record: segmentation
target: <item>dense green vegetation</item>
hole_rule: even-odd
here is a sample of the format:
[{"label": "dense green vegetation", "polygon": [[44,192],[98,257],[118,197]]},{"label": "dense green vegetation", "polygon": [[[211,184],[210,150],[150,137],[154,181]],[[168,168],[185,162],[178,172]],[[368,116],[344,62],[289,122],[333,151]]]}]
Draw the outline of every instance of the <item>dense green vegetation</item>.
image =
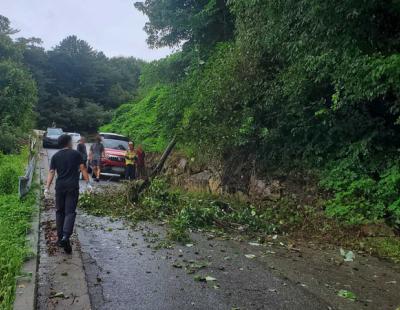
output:
[{"label": "dense green vegetation", "polygon": [[110,124],[104,125],[101,130],[108,132],[118,132],[125,135],[135,137],[135,141],[139,141],[149,151],[159,151],[164,148],[166,143],[165,136],[161,135],[162,127],[157,120],[158,111],[163,108],[163,103],[165,99],[163,90],[161,87],[152,89],[143,99],[133,104],[122,104],[115,112],[114,121]]},{"label": "dense green vegetation", "polygon": [[28,196],[24,200],[20,200],[18,194],[18,175],[22,175],[27,159],[27,152],[23,151],[20,155],[0,155],[0,309],[12,309],[13,302],[15,295],[16,278],[20,273],[21,266],[28,255],[30,254],[26,246],[26,235],[31,225],[30,221],[32,210],[35,198],[33,194]]},{"label": "dense green vegetation", "polygon": [[[38,96],[36,84],[24,61],[25,44],[12,40],[10,36],[17,32],[11,27],[8,19],[0,15],[0,136],[0,272],[0,309],[12,309],[15,292],[16,278],[19,274],[23,263],[29,253],[26,247],[26,234],[29,229],[34,195],[30,195],[21,201],[18,194],[18,176],[22,175],[27,161],[27,152],[22,149],[23,142],[33,127],[35,119],[35,108]],[[9,153],[18,153],[13,155]]]},{"label": "dense green vegetation", "polygon": [[99,126],[110,120],[111,116],[111,110],[132,99],[136,96],[139,83],[139,76],[144,62],[133,57],[127,58],[122,57],[108,58],[101,52],[96,51],[86,42],[74,36],[70,36],[61,41],[54,49],[47,51],[41,47],[42,41],[38,38],[11,38],[19,32],[12,28],[9,19],[0,15],[0,117],[2,121],[0,125],[1,138],[0,143],[0,152],[9,153],[18,151],[18,146],[34,126],[42,130],[54,123],[67,131],[95,132]]},{"label": "dense green vegetation", "polygon": [[63,40],[53,50],[45,51],[40,45],[41,41],[36,39],[30,40],[20,39],[26,46],[23,54],[25,63],[30,69],[37,83],[39,92],[39,100],[36,108],[38,127],[44,129],[53,123],[67,131],[95,132],[98,127],[110,119],[111,111],[122,103],[134,98],[138,86],[140,70],[143,62],[134,58],[107,58],[104,54],[93,49],[88,43],[72,35]]},{"label": "dense green vegetation", "polygon": [[9,153],[18,149],[18,141],[24,138],[24,133],[32,128],[34,117],[34,110],[37,100],[37,92],[36,85],[32,77],[23,62],[23,46],[13,41],[10,36],[17,32],[11,27],[8,19],[0,15],[0,117],[1,121],[0,126],[0,131],[1,135],[0,142],[0,152]]},{"label": "dense green vegetation", "polygon": [[[106,127],[129,135],[140,142],[150,133],[158,132],[156,141],[145,141],[150,149],[159,150],[171,136],[176,135],[183,150],[221,160],[237,156],[243,162],[255,163],[254,169],[260,174],[273,174],[287,175],[288,171],[306,171],[319,177],[321,186],[333,197],[326,203],[326,214],[340,219],[342,223],[357,224],[384,220],[395,227],[400,227],[400,179],[399,168],[400,129],[399,125],[400,67],[400,7],[397,1],[367,1],[277,0],[224,0],[184,1],[166,1],[146,0],[135,5],[150,18],[145,28],[149,36],[148,42],[152,46],[182,46],[181,51],[161,60],[146,65],[140,78],[140,99],[127,104],[116,113],[111,124]],[[246,171],[239,171],[237,178]]]}]

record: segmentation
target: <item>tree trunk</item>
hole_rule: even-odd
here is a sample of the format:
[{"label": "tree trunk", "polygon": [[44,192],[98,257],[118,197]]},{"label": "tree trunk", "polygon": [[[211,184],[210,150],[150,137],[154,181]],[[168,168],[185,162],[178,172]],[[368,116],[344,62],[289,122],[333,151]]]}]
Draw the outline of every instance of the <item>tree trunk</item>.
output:
[{"label": "tree trunk", "polygon": [[164,152],[159,162],[150,175],[140,186],[138,189],[137,193],[137,197],[139,196],[141,192],[147,188],[151,183],[151,179],[152,179],[160,173],[168,157],[176,144],[176,137],[174,137],[170,142]]}]

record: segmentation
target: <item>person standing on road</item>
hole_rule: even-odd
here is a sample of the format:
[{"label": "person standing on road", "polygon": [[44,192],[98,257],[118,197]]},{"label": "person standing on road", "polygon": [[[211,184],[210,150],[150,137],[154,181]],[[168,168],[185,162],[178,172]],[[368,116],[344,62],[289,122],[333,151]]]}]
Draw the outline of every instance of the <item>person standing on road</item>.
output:
[{"label": "person standing on road", "polygon": [[[87,163],[88,157],[86,145],[86,141],[85,137],[82,136],[79,141],[78,145],[77,146],[77,150],[81,155],[85,167],[87,170]],[[82,173],[80,176],[80,179],[82,179]]]},{"label": "person standing on road", "polygon": [[125,156],[125,162],[126,166],[125,173],[125,179],[127,180],[131,180],[135,179],[137,155],[135,150],[134,148],[134,144],[131,140],[128,144],[128,149]]},{"label": "person standing on road", "polygon": [[138,145],[137,152],[136,150],[137,156],[137,160],[136,164],[137,170],[137,176],[142,179],[144,179],[146,178],[145,159],[145,153],[141,145]]},{"label": "person standing on road", "polygon": [[55,197],[56,211],[56,221],[58,240],[58,245],[64,248],[65,252],[69,254],[73,252],[70,242],[70,237],[73,231],[76,215],[76,207],[78,202],[79,192],[79,170],[87,183],[87,189],[91,189],[88,175],[81,156],[79,152],[72,149],[72,137],[63,133],[58,139],[58,143],[62,149],[55,154],[51,159],[50,166],[50,170],[48,174],[46,186],[44,193],[47,198],[56,172],[57,176],[55,189],[56,193]]},{"label": "person standing on road", "polygon": [[90,159],[93,170],[93,171],[96,177],[96,182],[100,182],[101,166],[100,168],[101,163],[101,159],[105,157],[105,151],[103,143],[100,135],[96,136],[95,143],[91,145],[90,150],[89,157],[89,161]]}]

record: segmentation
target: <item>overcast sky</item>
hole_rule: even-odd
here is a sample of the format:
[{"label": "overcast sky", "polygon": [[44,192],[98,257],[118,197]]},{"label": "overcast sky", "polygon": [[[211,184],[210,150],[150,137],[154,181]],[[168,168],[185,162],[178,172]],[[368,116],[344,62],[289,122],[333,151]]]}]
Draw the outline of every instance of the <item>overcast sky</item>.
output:
[{"label": "overcast sky", "polygon": [[52,48],[68,35],[77,35],[80,39],[84,39],[93,47],[109,56],[132,56],[148,60],[161,58],[172,52],[168,49],[161,49],[151,50],[146,43],[146,33],[142,30],[147,18],[143,14],[136,10],[133,4],[135,0],[0,0],[0,14],[10,18],[13,27],[20,30],[18,36],[29,37],[38,37],[43,40],[45,49]]}]

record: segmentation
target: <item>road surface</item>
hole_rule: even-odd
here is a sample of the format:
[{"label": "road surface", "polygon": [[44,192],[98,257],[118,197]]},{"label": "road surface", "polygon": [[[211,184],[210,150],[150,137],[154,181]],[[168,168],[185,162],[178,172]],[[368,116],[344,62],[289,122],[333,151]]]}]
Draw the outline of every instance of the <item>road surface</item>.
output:
[{"label": "road surface", "polygon": [[[81,253],[75,257],[80,258],[87,286],[82,290],[87,290],[90,299],[91,309],[101,310],[160,309],[219,309],[223,310],[242,309],[311,309],[363,309],[368,303],[355,303],[338,297],[334,282],[330,288],[326,287],[319,281],[314,281],[312,266],[308,266],[310,284],[295,280],[295,275],[290,279],[276,270],[269,255],[275,251],[267,246],[219,238],[211,233],[192,233],[193,243],[186,245],[175,245],[171,248],[162,248],[166,228],[161,224],[143,223],[135,227],[119,220],[89,215],[79,211],[76,226],[75,249]],[[298,260],[290,257],[286,259],[282,258],[282,263],[285,268],[294,269]],[[49,309],[43,282],[40,288],[42,309]],[[42,161],[48,161],[57,150],[46,150]],[[59,276],[56,280],[47,278],[47,284],[56,281],[62,291],[63,278]],[[54,257],[62,257],[60,264],[68,262],[63,253],[56,252]],[[109,181],[102,181],[99,186],[118,185]],[[65,309],[56,305],[52,302],[52,309]],[[45,247],[46,240],[42,239],[42,247]],[[208,281],[197,281],[208,277]],[[330,283],[328,279],[323,279],[324,283]],[[41,266],[41,270],[46,270],[46,266]],[[336,281],[336,285],[343,284]]]}]

